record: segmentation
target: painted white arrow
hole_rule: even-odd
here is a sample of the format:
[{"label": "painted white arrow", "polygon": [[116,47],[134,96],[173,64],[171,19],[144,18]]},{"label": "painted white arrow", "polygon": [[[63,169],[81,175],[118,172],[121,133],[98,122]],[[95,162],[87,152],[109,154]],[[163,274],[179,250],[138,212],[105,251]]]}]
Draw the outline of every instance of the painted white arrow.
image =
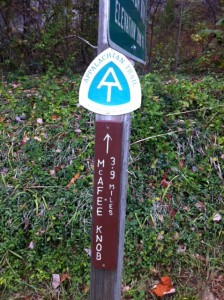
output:
[{"label": "painted white arrow", "polygon": [[105,141],[106,139],[106,152],[108,155],[109,151],[109,145],[110,139],[112,142],[112,139],[110,135],[108,134],[107,133],[103,140]]}]

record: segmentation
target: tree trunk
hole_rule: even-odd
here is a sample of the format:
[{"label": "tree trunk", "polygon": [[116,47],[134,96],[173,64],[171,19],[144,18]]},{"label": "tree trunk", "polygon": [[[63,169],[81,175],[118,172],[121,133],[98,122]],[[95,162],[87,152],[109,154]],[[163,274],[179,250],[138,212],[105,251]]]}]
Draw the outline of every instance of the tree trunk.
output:
[{"label": "tree trunk", "polygon": [[175,63],[174,70],[176,71],[178,66],[179,56],[179,47],[181,35],[182,25],[183,18],[183,14],[184,0],[181,0],[180,7],[180,13],[179,26],[178,30],[176,43],[175,48]]},{"label": "tree trunk", "polygon": [[[151,15],[152,20],[150,28],[150,35],[149,52],[148,56],[149,58],[149,64],[148,62],[149,68],[149,72],[153,71],[152,70],[152,54],[153,44],[154,30],[155,20],[155,16],[159,7],[162,3],[162,1],[160,1],[156,3],[156,6],[152,14]],[[155,5],[153,0],[152,2],[149,10],[149,12],[150,12],[154,5]],[[147,14],[150,15],[150,13]]]}]

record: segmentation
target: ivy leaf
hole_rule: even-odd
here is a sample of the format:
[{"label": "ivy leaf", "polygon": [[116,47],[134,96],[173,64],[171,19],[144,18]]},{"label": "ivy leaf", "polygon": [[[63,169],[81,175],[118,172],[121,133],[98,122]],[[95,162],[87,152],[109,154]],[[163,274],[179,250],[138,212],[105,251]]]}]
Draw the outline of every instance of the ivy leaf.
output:
[{"label": "ivy leaf", "polygon": [[216,24],[218,26],[223,26],[224,24],[224,18],[223,18],[219,20],[218,21]]}]

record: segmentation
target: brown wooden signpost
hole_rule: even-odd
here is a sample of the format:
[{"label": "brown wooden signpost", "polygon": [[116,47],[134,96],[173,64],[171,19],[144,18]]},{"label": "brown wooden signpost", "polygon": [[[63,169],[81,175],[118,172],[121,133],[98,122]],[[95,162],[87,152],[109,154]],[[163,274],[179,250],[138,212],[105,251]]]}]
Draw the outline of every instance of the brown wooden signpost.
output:
[{"label": "brown wooden signpost", "polygon": [[117,267],[117,255],[119,212],[120,186],[121,162],[121,146],[123,126],[123,122],[119,121],[96,121],[95,140],[95,156],[94,189],[93,219],[92,232],[92,263],[94,268],[106,270],[115,270]]},{"label": "brown wooden signpost", "polygon": [[[141,89],[138,77],[131,62],[121,53],[109,48],[108,41],[109,12],[110,0],[99,0],[99,7],[98,51],[98,55],[86,70],[81,83],[79,95],[79,101],[81,105],[96,113],[95,132],[94,183],[92,234],[91,265],[91,277],[90,300],[121,300],[121,287],[123,263],[124,234],[126,206],[126,197],[127,177],[129,150],[130,126],[130,113],[141,106]],[[136,13],[142,13],[141,7],[136,7]],[[145,0],[139,0],[139,4],[145,5]]]},{"label": "brown wooden signpost", "polygon": [[[121,300],[121,287],[123,263],[124,232],[125,224],[127,175],[129,150],[130,124],[130,114],[126,114],[121,116],[112,116],[96,115],[95,158],[94,183],[94,196],[93,217],[92,240],[92,258],[91,277],[90,300]],[[103,177],[105,189],[104,191],[106,200],[102,206],[97,205],[97,187],[101,186],[100,173]],[[97,215],[97,207],[99,215],[101,211],[104,217]],[[101,231],[103,237],[97,237]],[[102,245],[97,244],[102,238]],[[108,143],[108,154],[106,153],[107,149],[106,143]],[[102,166],[107,169],[104,173]],[[109,206],[112,199],[113,206]],[[101,256],[96,253],[101,251]],[[113,198],[110,200],[111,192]],[[103,232],[104,223],[106,227]],[[116,179],[112,179],[116,175]],[[98,193],[102,188],[98,189]],[[111,212],[114,215],[110,216]]]}]

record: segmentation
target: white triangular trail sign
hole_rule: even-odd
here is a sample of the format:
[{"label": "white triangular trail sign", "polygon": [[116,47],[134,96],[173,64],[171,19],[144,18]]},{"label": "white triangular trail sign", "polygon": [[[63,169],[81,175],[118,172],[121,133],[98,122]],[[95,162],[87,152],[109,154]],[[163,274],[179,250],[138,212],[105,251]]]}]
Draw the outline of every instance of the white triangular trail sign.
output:
[{"label": "white triangular trail sign", "polygon": [[122,54],[110,48],[108,48],[96,57],[87,69],[82,79],[79,92],[79,103],[84,107],[96,113],[106,115],[119,115],[129,113],[139,108],[141,104],[141,88],[138,76],[130,61]]}]

